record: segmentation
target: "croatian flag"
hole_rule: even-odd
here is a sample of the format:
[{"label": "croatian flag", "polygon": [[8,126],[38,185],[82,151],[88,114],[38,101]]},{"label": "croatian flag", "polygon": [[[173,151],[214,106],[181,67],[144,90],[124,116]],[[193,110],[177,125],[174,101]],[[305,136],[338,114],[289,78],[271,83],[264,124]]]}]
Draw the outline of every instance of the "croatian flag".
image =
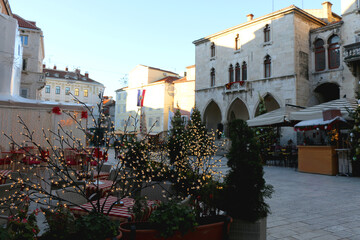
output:
[{"label": "croatian flag", "polygon": [[138,92],[137,105],[138,106],[143,107],[143,105],[145,93],[146,90],[145,89],[141,90],[139,88]]}]

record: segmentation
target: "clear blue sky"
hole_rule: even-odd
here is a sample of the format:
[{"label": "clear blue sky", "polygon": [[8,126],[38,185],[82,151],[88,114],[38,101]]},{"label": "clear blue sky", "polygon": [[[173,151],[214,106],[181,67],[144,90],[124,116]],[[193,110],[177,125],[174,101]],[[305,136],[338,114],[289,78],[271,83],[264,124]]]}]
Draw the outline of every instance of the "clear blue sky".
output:
[{"label": "clear blue sky", "polygon": [[[255,0],[251,1],[237,0],[216,1],[210,0],[184,0],[180,1],[162,0],[139,0],[135,1],[113,0],[96,1],[88,0],[9,0],[13,12],[28,20],[35,21],[44,33],[45,49],[45,62],[47,66],[57,65],[58,69],[63,69],[67,66],[71,69],[80,68],[82,73],[88,71],[91,78],[102,83],[106,86],[105,94],[115,96],[114,91],[120,87],[120,79],[138,64],[146,65],[176,72],[182,74],[187,66],[195,64],[195,49],[192,41],[245,22],[247,14],[252,13],[255,18],[294,4],[300,8],[309,9],[322,8],[322,0]],[[332,1],[334,12],[340,15],[340,0]]]}]

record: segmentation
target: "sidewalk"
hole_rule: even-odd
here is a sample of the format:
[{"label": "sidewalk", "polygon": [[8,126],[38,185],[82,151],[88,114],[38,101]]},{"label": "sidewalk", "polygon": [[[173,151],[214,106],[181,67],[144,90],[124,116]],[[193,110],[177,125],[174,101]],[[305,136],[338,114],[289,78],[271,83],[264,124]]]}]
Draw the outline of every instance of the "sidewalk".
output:
[{"label": "sidewalk", "polygon": [[271,208],[272,213],[267,220],[268,225],[267,236],[267,240],[280,239],[309,239],[318,240],[347,239],[360,239],[360,178],[355,178],[335,176],[329,176],[314,174],[301,173],[289,168],[264,166],[266,182],[274,186],[275,192],[272,198],[267,200]]}]

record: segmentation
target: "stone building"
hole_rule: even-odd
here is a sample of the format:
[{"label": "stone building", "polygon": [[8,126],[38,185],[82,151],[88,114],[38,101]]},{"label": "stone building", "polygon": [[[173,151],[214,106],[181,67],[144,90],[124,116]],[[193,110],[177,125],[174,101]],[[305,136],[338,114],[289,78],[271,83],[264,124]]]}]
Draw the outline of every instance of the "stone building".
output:
[{"label": "stone building", "polygon": [[[225,125],[232,119],[242,119],[246,120],[254,118],[258,113],[260,96],[263,97],[268,111],[274,110],[287,104],[308,106],[327,99],[314,99],[313,91],[319,91],[319,85],[311,83],[315,77],[313,62],[314,53],[311,42],[317,30],[330,28],[335,29],[340,25],[341,17],[331,11],[331,3],[325,1],[321,9],[303,10],[293,5],[258,18],[253,18],[252,14],[247,15],[247,22],[200,39],[193,42],[195,46],[196,80],[196,105],[201,112],[208,129],[216,129],[220,122]],[[330,70],[334,72],[339,70],[340,66]],[[349,93],[349,97],[354,95]]]},{"label": "stone building", "polygon": [[68,67],[64,70],[58,70],[55,65],[52,70],[48,68],[44,65],[43,71],[46,77],[46,85],[41,91],[41,99],[45,101],[61,102],[65,103],[74,102],[73,98],[70,94],[70,92],[77,98],[81,101],[85,103],[91,105],[96,105],[99,101],[99,93],[104,91],[104,85],[94,80],[89,77],[89,73],[81,74],[79,68],[74,71],[69,71]]},{"label": "stone building", "polygon": [[13,13],[13,17],[18,21],[21,41],[23,47],[22,66],[21,82],[20,91],[20,96],[25,98],[36,99],[40,99],[40,91],[45,85],[45,80],[44,75],[42,71],[42,66],[43,60],[45,56],[43,36],[43,32],[40,28],[36,26],[36,22],[27,20]]}]

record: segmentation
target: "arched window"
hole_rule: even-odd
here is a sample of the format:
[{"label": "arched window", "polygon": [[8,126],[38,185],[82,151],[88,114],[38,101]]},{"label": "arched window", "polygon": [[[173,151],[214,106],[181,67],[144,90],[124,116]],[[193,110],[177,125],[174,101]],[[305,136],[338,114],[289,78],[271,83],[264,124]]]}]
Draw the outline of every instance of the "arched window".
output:
[{"label": "arched window", "polygon": [[264,30],[264,42],[269,42],[270,40],[270,26],[267,24],[266,23]]},{"label": "arched window", "polygon": [[333,35],[335,36],[330,37],[328,41],[328,59],[329,69],[334,69],[339,67],[340,65],[340,47],[339,43],[340,39],[337,35]]},{"label": "arched window", "polygon": [[211,45],[211,57],[215,57],[215,45],[213,42]]},{"label": "arched window", "polygon": [[235,82],[234,81],[234,71],[233,66],[234,65],[230,64],[229,69],[229,83]]},{"label": "arched window", "polygon": [[211,86],[215,86],[215,70],[213,67],[210,72],[211,82]]},{"label": "arched window", "polygon": [[245,61],[242,63],[242,79],[243,81],[247,80],[247,65]]},{"label": "arched window", "polygon": [[264,77],[267,78],[271,77],[271,57],[268,55],[267,55],[264,60]]},{"label": "arched window", "polygon": [[240,41],[239,34],[237,34],[235,40],[235,50],[239,50],[240,48]]},{"label": "arched window", "polygon": [[235,70],[235,80],[236,82],[240,81],[240,67],[239,63],[236,63]]},{"label": "arched window", "polygon": [[315,42],[315,70],[317,71],[321,71],[325,69],[325,54],[324,41],[321,39],[317,39]]}]

